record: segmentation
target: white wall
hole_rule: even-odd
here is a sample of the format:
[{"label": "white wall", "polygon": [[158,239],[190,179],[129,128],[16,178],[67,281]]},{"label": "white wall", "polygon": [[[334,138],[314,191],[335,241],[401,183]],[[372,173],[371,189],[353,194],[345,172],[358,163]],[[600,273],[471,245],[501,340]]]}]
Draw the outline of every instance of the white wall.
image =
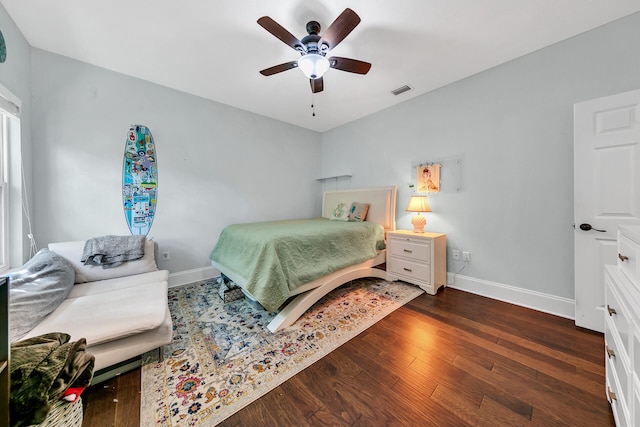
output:
[{"label": "white wall", "polygon": [[[640,13],[621,20],[502,65],[323,134],[322,139],[323,174],[330,175],[346,170],[353,174],[352,186],[397,184],[399,188],[397,218],[399,228],[411,228],[411,215],[403,211],[409,199],[412,162],[457,158],[462,159],[462,190],[457,192],[443,179],[442,192],[429,197],[433,213],[427,214],[427,229],[448,234],[448,272],[457,272],[464,264],[451,259],[451,248],[471,251],[471,263],[460,273],[476,280],[511,286],[569,299],[574,297],[573,248],[573,103],[640,87]],[[420,82],[397,82],[415,84]]]},{"label": "white wall", "polygon": [[[9,156],[10,193],[9,198],[9,213],[12,226],[9,231],[10,247],[10,265],[19,266],[28,258],[30,243],[27,237],[28,232],[28,221],[23,212],[23,194],[27,194],[29,199],[29,206],[32,202],[31,169],[31,90],[30,73],[31,63],[30,59],[31,47],[8,14],[2,5],[0,5],[0,24],[7,47],[6,61],[0,65],[0,83],[22,101],[22,107],[20,121],[21,141],[20,146],[11,146]],[[24,192],[21,169],[21,164],[24,164],[25,172],[24,180],[25,186]]]},{"label": "white wall", "polygon": [[320,134],[310,131],[40,50],[34,48],[32,54],[34,203],[35,231],[40,247],[51,241],[80,240],[106,234],[129,234],[122,208],[122,157],[129,124],[142,124],[149,127],[156,143],[159,174],[157,214],[149,235],[159,243],[159,251],[171,251],[171,261],[158,260],[160,267],[176,272],[209,266],[208,256],[223,226],[236,222],[316,216],[320,211],[319,182]]}]

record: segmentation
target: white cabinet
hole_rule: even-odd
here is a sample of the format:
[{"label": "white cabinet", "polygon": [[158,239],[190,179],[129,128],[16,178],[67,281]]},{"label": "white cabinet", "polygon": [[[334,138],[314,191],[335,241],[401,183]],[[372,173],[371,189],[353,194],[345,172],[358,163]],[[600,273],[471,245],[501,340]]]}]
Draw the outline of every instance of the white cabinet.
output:
[{"label": "white cabinet", "polygon": [[402,280],[417,285],[429,294],[434,295],[440,287],[446,286],[446,235],[438,233],[415,233],[410,230],[396,230],[387,233],[387,256],[386,260],[387,276],[389,281]]},{"label": "white cabinet", "polygon": [[640,273],[638,259],[640,255],[640,226],[630,226],[618,228],[618,260],[616,266],[605,266],[605,353],[606,375],[606,393],[611,406],[617,426],[640,426]]}]

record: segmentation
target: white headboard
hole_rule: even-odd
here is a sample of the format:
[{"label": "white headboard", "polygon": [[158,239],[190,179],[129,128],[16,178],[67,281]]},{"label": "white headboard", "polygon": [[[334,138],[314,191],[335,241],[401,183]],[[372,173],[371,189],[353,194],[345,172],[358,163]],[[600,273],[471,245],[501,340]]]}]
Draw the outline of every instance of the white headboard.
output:
[{"label": "white headboard", "polygon": [[325,191],[323,199],[322,216],[326,218],[330,217],[333,210],[338,203],[343,203],[350,204],[354,202],[370,204],[366,219],[367,222],[374,222],[379,223],[384,226],[385,231],[395,230],[396,194],[397,190],[396,186],[389,186],[387,187],[382,187],[359,189],[337,190]]}]

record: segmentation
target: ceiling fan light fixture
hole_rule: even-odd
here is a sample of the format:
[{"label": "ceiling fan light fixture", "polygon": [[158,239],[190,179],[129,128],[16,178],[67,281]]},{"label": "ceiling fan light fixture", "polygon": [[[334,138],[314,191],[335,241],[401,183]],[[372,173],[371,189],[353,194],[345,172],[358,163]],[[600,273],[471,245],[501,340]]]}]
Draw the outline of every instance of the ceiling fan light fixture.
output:
[{"label": "ceiling fan light fixture", "polygon": [[304,55],[298,59],[298,66],[307,77],[311,79],[317,79],[322,77],[325,72],[329,69],[330,65],[328,59],[323,56],[319,54],[309,53]]}]

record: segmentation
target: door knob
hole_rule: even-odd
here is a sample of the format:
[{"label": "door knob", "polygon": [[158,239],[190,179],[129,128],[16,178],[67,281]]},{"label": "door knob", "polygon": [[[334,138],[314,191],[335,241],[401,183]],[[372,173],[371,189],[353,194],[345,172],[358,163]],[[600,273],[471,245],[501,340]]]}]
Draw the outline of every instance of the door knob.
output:
[{"label": "door knob", "polygon": [[591,225],[587,223],[582,223],[584,224],[580,224],[579,228],[584,231],[588,231],[592,230],[600,232],[606,232],[606,230],[597,229],[592,227]]}]

